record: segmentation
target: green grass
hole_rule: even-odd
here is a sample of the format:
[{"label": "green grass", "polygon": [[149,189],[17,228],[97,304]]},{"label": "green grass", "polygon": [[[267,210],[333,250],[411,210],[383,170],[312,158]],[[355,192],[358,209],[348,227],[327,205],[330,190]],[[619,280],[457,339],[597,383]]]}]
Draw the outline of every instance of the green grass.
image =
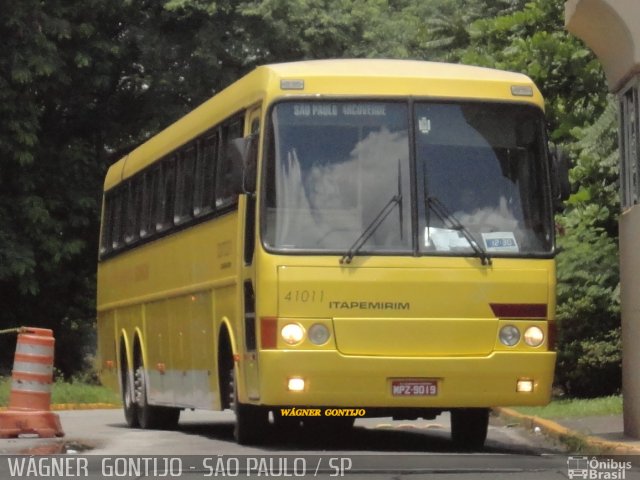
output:
[{"label": "green grass", "polygon": [[611,415],[622,413],[622,396],[610,396],[591,399],[561,399],[553,400],[549,405],[542,407],[517,407],[514,409],[523,414],[537,416],[543,418],[563,418],[592,416]]},{"label": "green grass", "polygon": [[[73,404],[104,403],[119,404],[120,400],[117,394],[102,386],[88,384],[76,381],[67,382],[57,381],[53,383],[51,404]],[[0,377],[0,406],[7,406],[11,384],[10,378],[4,378]]]}]

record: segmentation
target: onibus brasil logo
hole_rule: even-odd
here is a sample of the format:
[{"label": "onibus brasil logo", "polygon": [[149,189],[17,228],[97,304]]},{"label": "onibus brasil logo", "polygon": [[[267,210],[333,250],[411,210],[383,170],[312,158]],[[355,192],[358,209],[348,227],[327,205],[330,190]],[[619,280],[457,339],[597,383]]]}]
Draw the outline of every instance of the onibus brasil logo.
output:
[{"label": "onibus brasil logo", "polygon": [[607,480],[624,480],[626,477],[626,471],[632,468],[631,462],[626,461],[618,461],[614,459],[599,459],[595,457],[579,456],[569,456],[567,460],[568,474],[569,479]]}]

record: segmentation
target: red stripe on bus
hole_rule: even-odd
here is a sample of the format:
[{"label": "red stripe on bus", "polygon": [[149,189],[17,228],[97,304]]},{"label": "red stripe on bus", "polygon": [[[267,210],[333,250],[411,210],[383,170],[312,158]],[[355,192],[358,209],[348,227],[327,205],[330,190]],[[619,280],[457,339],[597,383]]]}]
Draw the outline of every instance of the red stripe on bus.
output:
[{"label": "red stripe on bus", "polygon": [[491,303],[490,306],[495,316],[501,318],[547,318],[547,304],[513,304]]}]

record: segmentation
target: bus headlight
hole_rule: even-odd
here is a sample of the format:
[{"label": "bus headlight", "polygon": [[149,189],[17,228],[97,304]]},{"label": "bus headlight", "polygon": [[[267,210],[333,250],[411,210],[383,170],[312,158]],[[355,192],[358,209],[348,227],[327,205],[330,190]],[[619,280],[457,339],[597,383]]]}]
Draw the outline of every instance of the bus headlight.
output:
[{"label": "bus headlight", "polygon": [[308,332],[309,340],[315,345],[323,345],[329,340],[330,336],[330,331],[325,325],[321,324],[315,324],[310,327]]},{"label": "bus headlight", "polygon": [[507,346],[514,346],[519,342],[520,338],[520,332],[515,326],[511,325],[506,325],[501,328],[499,334],[499,338],[501,343]]},{"label": "bus headlight", "polygon": [[539,327],[535,326],[531,326],[525,331],[524,336],[524,340],[527,345],[534,347],[536,347],[542,344],[544,340],[544,333]]},{"label": "bus headlight", "polygon": [[303,340],[304,336],[304,330],[301,325],[292,323],[284,326],[281,330],[281,336],[285,343],[290,345],[294,345],[299,343]]}]

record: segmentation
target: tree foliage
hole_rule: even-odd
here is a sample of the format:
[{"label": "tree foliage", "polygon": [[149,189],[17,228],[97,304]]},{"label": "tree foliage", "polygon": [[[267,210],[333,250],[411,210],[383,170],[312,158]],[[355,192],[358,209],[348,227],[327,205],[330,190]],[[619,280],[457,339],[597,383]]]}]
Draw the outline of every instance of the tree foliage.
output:
[{"label": "tree foliage", "polygon": [[[563,30],[563,0],[119,0],[13,1],[0,17],[0,33],[5,43],[0,60],[0,326],[32,325],[54,327],[63,353],[57,364],[68,374],[82,365],[83,346],[92,337],[95,314],[95,270],[102,180],[108,164],[260,63],[309,59],[349,57],[388,57],[461,62],[527,73],[536,81],[545,96],[552,140],[567,145],[576,164],[571,173],[575,191],[565,213],[558,218],[564,252],[558,257],[560,334],[558,380],[570,393],[593,395],[585,378],[603,378],[606,392],[619,388],[619,311],[616,249],[617,169],[614,105],[606,96],[604,77],[597,61],[583,44]],[[4,348],[6,365],[13,349]]]},{"label": "tree foliage", "polygon": [[[99,179],[105,172],[105,138],[117,127],[111,102],[122,72],[122,48],[115,41],[127,13],[115,4],[91,0],[81,3],[25,1],[13,2],[13,9],[0,16],[0,34],[7,43],[0,54],[0,94],[4,97],[0,105],[0,255],[1,319],[3,326],[33,325],[59,328],[64,334],[58,338],[59,350],[79,352],[59,359],[63,368],[73,369],[82,353],[76,345],[90,333],[93,305],[95,258],[99,211]],[[4,348],[5,359],[13,351]]]},{"label": "tree foliage", "polygon": [[611,98],[606,109],[592,125],[574,130],[573,154],[577,161],[571,175],[576,191],[569,200],[569,208],[559,220],[562,234],[558,243],[562,250],[558,258],[558,292],[559,352],[556,380],[568,393],[581,396],[593,396],[615,393],[621,388],[621,357],[617,214],[619,210],[618,179],[617,116],[615,100]]},{"label": "tree foliage", "polygon": [[525,4],[522,8],[510,14],[476,21],[470,27],[472,39],[471,45],[460,58],[464,62],[526,73],[539,85],[545,98],[552,139],[559,142],[570,141],[572,128],[588,124],[603,111],[606,101],[606,86],[602,68],[592,53],[577,39],[564,30],[563,19],[563,0],[536,0]]}]

